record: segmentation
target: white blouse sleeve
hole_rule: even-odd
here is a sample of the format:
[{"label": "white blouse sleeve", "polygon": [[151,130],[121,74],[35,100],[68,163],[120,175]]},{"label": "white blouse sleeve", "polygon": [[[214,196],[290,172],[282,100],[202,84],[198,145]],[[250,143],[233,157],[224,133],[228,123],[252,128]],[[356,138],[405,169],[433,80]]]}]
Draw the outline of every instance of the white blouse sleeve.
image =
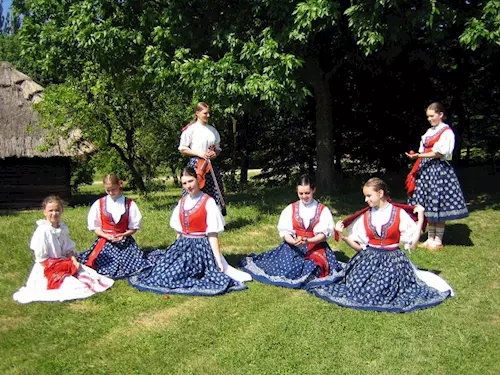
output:
[{"label": "white blouse sleeve", "polygon": [[138,207],[134,201],[132,201],[130,205],[129,214],[128,229],[138,230],[141,229],[142,223],[142,216],[138,208]]},{"label": "white blouse sleeve", "polygon": [[322,210],[319,221],[314,228],[314,234],[316,235],[320,233],[323,233],[326,237],[326,239],[330,238],[333,232],[335,224],[334,223],[333,217],[330,210],[326,207]]},{"label": "white blouse sleeve", "polygon": [[42,227],[37,227],[31,238],[30,245],[31,250],[33,250],[36,262],[42,262],[49,259],[49,255],[47,247],[48,243],[46,236],[46,230]]},{"label": "white blouse sleeve", "polygon": [[219,132],[214,128],[215,132],[215,150],[221,150],[220,144],[221,140]]},{"label": "white blouse sleeve", "polygon": [[400,236],[400,241],[406,245],[410,245],[412,239],[416,229],[417,229],[417,225],[406,211],[402,210],[400,212],[400,222],[399,226]]},{"label": "white blouse sleeve", "polygon": [[443,132],[440,137],[438,141],[436,142],[432,148],[432,151],[437,152],[443,155],[448,159],[452,154],[454,149],[455,141],[455,137],[454,133],[451,129]]},{"label": "white blouse sleeve", "polygon": [[292,204],[290,204],[283,210],[280,216],[277,227],[279,234],[280,237],[283,238],[288,234],[293,236],[296,234],[293,228],[292,216],[293,214]]},{"label": "white blouse sleeve", "polygon": [[70,238],[69,234],[69,230],[66,224],[62,223],[61,224],[61,231],[60,240],[62,248],[62,253],[66,256],[72,255],[76,255],[76,243]]},{"label": "white blouse sleeve", "polygon": [[192,131],[192,127],[190,126],[185,130],[181,133],[180,142],[178,149],[179,151],[189,149],[191,148],[193,132]]},{"label": "white blouse sleeve", "polygon": [[348,228],[349,238],[354,241],[360,244],[363,250],[367,247],[369,239],[368,238],[364,225],[364,221],[363,219],[364,215],[360,215]]},{"label": "white blouse sleeve", "polygon": [[224,224],[225,224],[223,216],[214,199],[210,197],[206,203],[207,219],[206,217],[207,223],[207,228],[206,232],[207,234],[211,233],[215,233],[219,234],[224,231]]},{"label": "white blouse sleeve", "polygon": [[174,209],[170,219],[170,227],[176,231],[177,233],[181,233],[182,232],[182,228],[179,217],[180,202],[179,202]]},{"label": "white blouse sleeve", "polygon": [[92,204],[87,217],[87,222],[88,230],[91,231],[98,230],[102,229],[102,225],[100,212],[100,208],[99,199]]}]

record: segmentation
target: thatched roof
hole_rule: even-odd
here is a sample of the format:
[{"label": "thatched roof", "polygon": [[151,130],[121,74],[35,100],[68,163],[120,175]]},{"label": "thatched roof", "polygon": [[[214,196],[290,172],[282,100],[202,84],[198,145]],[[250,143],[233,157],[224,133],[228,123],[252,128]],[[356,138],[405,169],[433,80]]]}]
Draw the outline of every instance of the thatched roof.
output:
[{"label": "thatched roof", "polygon": [[33,157],[74,156],[90,150],[82,150],[81,145],[77,147],[74,141],[80,138],[76,133],[68,138],[58,137],[57,144],[44,151],[40,151],[46,148],[47,143],[44,138],[46,131],[38,126],[39,120],[39,115],[33,108],[31,104],[43,100],[43,87],[36,83],[31,78],[15,69],[12,65],[6,62],[0,62],[0,159],[11,157]]}]

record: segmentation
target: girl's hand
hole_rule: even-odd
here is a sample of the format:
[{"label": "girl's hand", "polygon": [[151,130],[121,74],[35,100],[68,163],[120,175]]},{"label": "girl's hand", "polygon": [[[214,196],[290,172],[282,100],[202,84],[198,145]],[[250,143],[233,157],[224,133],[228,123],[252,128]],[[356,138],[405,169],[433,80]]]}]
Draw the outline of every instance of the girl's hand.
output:
[{"label": "girl's hand", "polygon": [[221,272],[224,272],[224,267],[221,259],[219,257],[216,262],[217,266]]},{"label": "girl's hand", "polygon": [[414,213],[418,215],[419,220],[422,219],[423,219],[425,210],[423,206],[419,205],[416,205],[413,211]]},{"label": "girl's hand", "polygon": [[416,160],[418,158],[419,154],[414,152],[413,150],[412,150],[407,153],[404,154],[411,160]]},{"label": "girl's hand", "polygon": [[342,221],[338,221],[335,226],[335,230],[341,234],[342,234],[342,233],[345,228],[344,223]]},{"label": "girl's hand", "polygon": [[205,154],[206,156],[206,158],[211,159],[215,158],[217,155],[215,151],[211,150],[210,150]]},{"label": "girl's hand", "polygon": [[80,264],[76,258],[77,257],[72,256],[71,258],[74,265],[78,270],[80,268]]},{"label": "girl's hand", "polygon": [[114,235],[112,240],[110,241],[115,242],[119,242],[123,240],[125,236],[122,234],[117,234],[115,235]]}]

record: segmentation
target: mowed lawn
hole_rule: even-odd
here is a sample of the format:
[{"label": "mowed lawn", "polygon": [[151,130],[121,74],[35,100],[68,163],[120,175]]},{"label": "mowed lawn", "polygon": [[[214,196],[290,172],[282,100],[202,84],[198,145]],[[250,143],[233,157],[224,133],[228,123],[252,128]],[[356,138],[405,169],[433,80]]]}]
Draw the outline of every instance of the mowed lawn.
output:
[{"label": "mowed lawn", "polygon": [[[419,267],[437,272],[454,287],[457,296],[434,308],[403,314],[369,312],[342,308],[319,299],[301,290],[292,290],[250,282],[247,290],[214,297],[167,296],[137,291],[121,279],[108,291],[85,300],[61,303],[36,303],[21,305],[12,300],[12,294],[24,284],[34,260],[28,246],[37,219],[42,218],[41,211],[0,212],[0,374],[482,374],[500,374],[500,245],[500,195],[496,192],[500,177],[486,168],[472,168],[459,173],[469,203],[470,218],[448,224],[445,236],[445,248],[437,253],[417,248],[409,256]],[[229,262],[236,266],[242,256],[272,249],[280,243],[276,228],[279,212],[295,198],[294,188],[251,188],[245,193],[229,194],[226,231],[221,235],[222,250]],[[144,216],[143,228],[135,237],[140,246],[146,249],[169,246],[176,234],[169,228],[169,218],[179,196],[180,189],[172,187],[146,198],[127,194],[136,200]],[[86,187],[73,201],[78,205],[66,209],[63,216],[79,251],[87,250],[95,235],[86,230],[86,215],[90,204],[100,192],[100,186]],[[363,207],[363,198],[358,183],[353,191],[320,201],[328,204],[337,220]],[[333,240],[328,241],[340,260],[347,261],[355,252]],[[403,189],[391,183],[396,201],[403,201]]]}]

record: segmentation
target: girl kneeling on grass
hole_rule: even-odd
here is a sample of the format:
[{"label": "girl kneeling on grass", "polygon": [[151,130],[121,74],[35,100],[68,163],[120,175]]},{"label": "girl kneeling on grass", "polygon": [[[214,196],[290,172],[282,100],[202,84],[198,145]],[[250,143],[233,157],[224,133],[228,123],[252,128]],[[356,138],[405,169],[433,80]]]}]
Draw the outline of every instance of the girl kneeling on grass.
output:
[{"label": "girl kneeling on grass", "polygon": [[341,276],[342,264],[336,260],[335,254],[330,248],[326,241],[333,233],[334,223],[332,215],[328,208],[314,199],[315,183],[309,175],[303,175],[298,179],[297,188],[298,201],[287,206],[282,212],[278,224],[279,235],[284,241],[275,249],[258,255],[252,254],[243,260],[242,268],[251,274],[253,278],[264,283],[291,288],[304,288],[329,282]]},{"label": "girl kneeling on grass", "polygon": [[63,202],[58,196],[50,196],[45,198],[42,204],[45,220],[38,220],[36,229],[31,239],[30,246],[34,253],[35,263],[28,278],[26,285],[13,295],[14,300],[23,303],[38,301],[61,301],[85,298],[109,288],[113,285],[114,281],[79,263],[75,256],[75,243],[70,239],[67,225],[60,221],[63,210]]},{"label": "girl kneeling on grass", "polygon": [[164,294],[182,294],[211,296],[233,291],[246,289],[244,282],[251,280],[251,276],[230,266],[226,261],[220,251],[220,245],[218,236],[224,229],[224,219],[214,199],[200,190],[195,170],[188,167],[181,172],[181,183],[188,194],[182,197],[172,213],[170,225],[178,234],[176,240],[158,260],[155,266],[129,278],[129,283],[140,290]]},{"label": "girl kneeling on grass", "polygon": [[387,185],[380,178],[372,178],[365,183],[363,191],[368,208],[359,212],[359,216],[351,224],[349,237],[343,234],[344,222],[338,222],[335,229],[343,240],[358,253],[349,261],[344,269],[344,276],[328,285],[309,289],[313,294],[327,301],[346,307],[367,310],[405,312],[431,307],[440,304],[453,293],[450,286],[438,276],[429,272],[418,270],[411,262],[403,250],[398,247],[401,240],[407,249],[414,249],[419,239],[424,220],[424,208],[420,206],[413,207],[413,212],[419,217],[416,224],[405,210],[390,203],[387,194]]},{"label": "girl kneeling on grass", "polygon": [[112,173],[105,176],[103,180],[105,190],[107,195],[97,200],[90,208],[87,219],[88,229],[95,232],[98,237],[88,251],[78,254],[78,260],[86,265],[95,269],[99,273],[115,279],[125,278],[153,265],[154,261],[150,259],[153,254],[148,257],[137,245],[132,235],[141,228],[142,216],[135,202],[122,195],[122,182]]}]

